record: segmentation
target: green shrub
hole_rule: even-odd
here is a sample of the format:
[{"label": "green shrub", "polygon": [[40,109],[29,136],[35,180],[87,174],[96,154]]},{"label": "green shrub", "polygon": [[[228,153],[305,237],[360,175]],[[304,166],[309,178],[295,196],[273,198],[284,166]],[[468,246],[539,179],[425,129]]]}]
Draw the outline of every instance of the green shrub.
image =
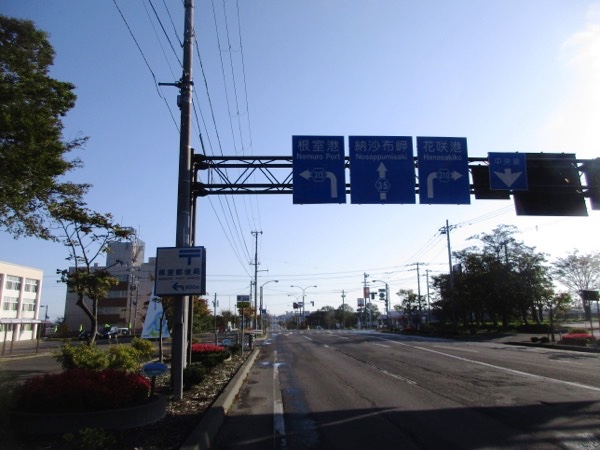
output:
[{"label": "green shrub", "polygon": [[135,336],[131,342],[131,347],[137,350],[141,361],[146,361],[152,359],[155,353],[154,345],[151,341],[138,338]]},{"label": "green shrub", "polygon": [[229,345],[229,350],[230,354],[235,354],[240,353],[242,348],[241,345],[242,344],[234,344],[230,346]]},{"label": "green shrub", "polygon": [[122,344],[118,344],[110,346],[108,353],[108,367],[112,369],[121,370],[128,372],[135,372],[139,370],[141,366],[141,360],[139,351],[132,347],[129,347]]},{"label": "green shrub", "polygon": [[569,329],[568,327],[568,333],[571,334],[585,334],[589,333],[589,330],[585,328],[570,327]]},{"label": "green shrub", "polygon": [[104,450],[110,448],[115,448],[117,442],[115,437],[109,432],[102,430],[89,428],[85,428],[75,433],[68,433],[63,436],[65,444],[62,448],[66,450],[78,450],[84,448],[87,450]]},{"label": "green shrub", "polygon": [[55,358],[62,366],[63,370],[75,369],[77,368],[93,370],[101,370],[107,368],[109,364],[109,359],[107,353],[102,351],[95,345],[81,344],[77,346],[73,346],[67,343],[55,353]]},{"label": "green shrub", "polygon": [[204,379],[208,373],[208,369],[204,365],[200,364],[190,364],[184,369],[183,376],[183,382],[186,387],[201,383]]},{"label": "green shrub", "polygon": [[0,372],[0,443],[5,429],[8,432],[8,421],[9,419],[8,412],[12,407],[15,401],[15,390],[17,386],[17,383],[14,377],[6,373]]}]

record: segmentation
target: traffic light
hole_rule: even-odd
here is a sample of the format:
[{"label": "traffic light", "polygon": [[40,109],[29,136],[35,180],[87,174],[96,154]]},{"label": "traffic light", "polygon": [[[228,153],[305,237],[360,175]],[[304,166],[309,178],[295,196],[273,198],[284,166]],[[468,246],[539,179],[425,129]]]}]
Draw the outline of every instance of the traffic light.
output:
[{"label": "traffic light", "polygon": [[593,210],[600,210],[600,157],[587,162],[582,166],[582,170],[585,176],[588,195],[590,199],[591,206]]},{"label": "traffic light", "polygon": [[527,153],[527,162],[528,191],[517,191],[513,192],[516,211],[517,215],[552,216],[584,216],[588,215],[575,154],[565,154]]}]

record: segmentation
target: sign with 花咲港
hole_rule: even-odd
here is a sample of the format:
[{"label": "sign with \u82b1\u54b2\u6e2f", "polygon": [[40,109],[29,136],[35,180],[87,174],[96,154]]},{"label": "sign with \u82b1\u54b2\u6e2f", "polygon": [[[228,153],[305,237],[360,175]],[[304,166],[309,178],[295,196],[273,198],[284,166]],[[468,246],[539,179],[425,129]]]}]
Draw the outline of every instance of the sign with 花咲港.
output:
[{"label": "sign with \u82b1\u54b2\u6e2f", "polygon": [[421,204],[470,204],[470,191],[468,161],[467,142],[466,138],[454,137],[417,137],[418,168],[419,186],[419,196]]}]

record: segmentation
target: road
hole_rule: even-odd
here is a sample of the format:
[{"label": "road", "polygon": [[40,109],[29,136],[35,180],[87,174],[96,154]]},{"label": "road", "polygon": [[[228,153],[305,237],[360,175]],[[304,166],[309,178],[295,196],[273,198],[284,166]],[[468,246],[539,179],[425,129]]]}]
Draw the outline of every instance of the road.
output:
[{"label": "road", "polygon": [[600,449],[600,354],[514,346],[493,342],[479,343],[383,334],[377,332],[310,330],[282,332],[273,335],[250,374],[248,382],[221,429],[215,447],[219,449],[251,448],[302,449],[352,449],[375,448],[431,449]]}]

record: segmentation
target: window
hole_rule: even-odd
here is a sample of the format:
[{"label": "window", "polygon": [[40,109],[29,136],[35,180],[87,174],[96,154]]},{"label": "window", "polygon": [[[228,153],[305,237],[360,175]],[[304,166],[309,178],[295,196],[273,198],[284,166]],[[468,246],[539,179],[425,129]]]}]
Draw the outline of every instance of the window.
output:
[{"label": "window", "polygon": [[22,305],[22,311],[35,311],[35,308],[36,304],[35,299],[23,298]]},{"label": "window", "polygon": [[3,300],[3,304],[2,309],[5,311],[17,311],[18,307],[18,297],[15,297],[5,296]]},{"label": "window", "polygon": [[25,292],[29,292],[36,293],[38,292],[38,284],[39,284],[38,280],[26,278],[25,281],[25,286],[24,288]]},{"label": "window", "polygon": [[6,289],[20,291],[21,287],[21,279],[22,278],[14,276],[8,275],[6,277],[6,283],[5,285]]}]

